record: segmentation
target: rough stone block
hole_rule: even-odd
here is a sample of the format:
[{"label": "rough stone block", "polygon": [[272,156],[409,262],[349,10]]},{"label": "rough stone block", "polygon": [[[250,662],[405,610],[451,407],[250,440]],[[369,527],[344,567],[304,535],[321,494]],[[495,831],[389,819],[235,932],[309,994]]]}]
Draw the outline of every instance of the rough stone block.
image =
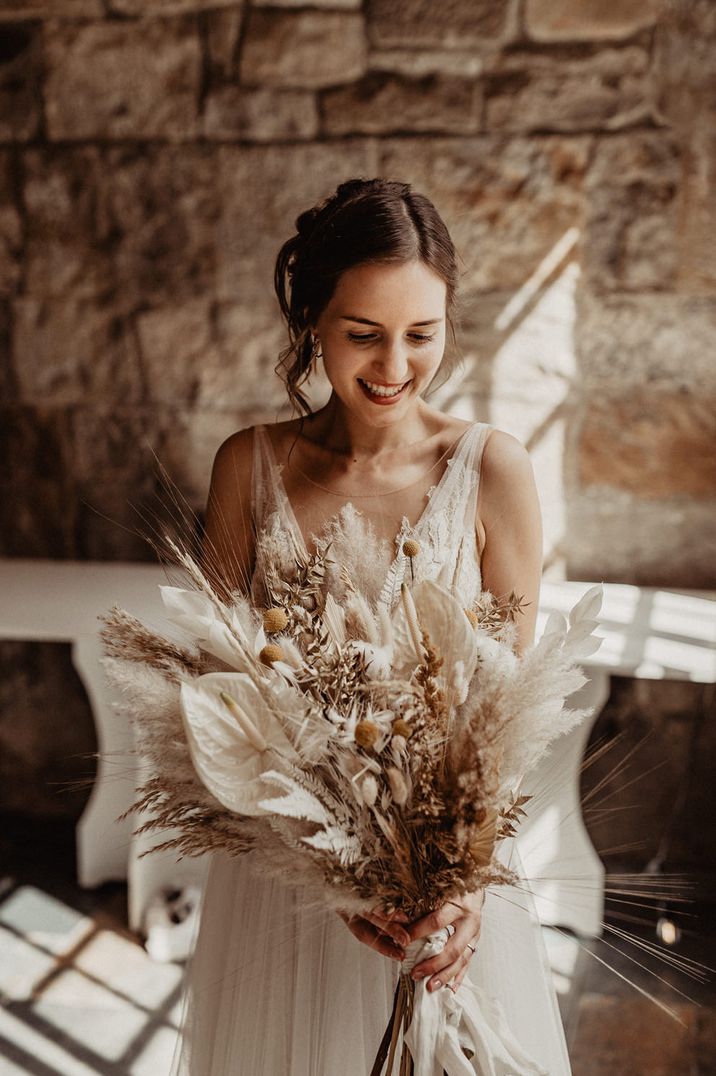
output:
[{"label": "rough stone block", "polygon": [[677,284],[679,290],[691,293],[712,294],[716,291],[716,199],[714,195],[714,176],[716,172],[716,6],[708,0],[690,0],[689,3],[673,4],[656,29],[654,47],[654,79],[657,86],[660,111],[684,149],[684,169],[678,245],[679,257]]},{"label": "rough stone block", "polygon": [[95,401],[104,403],[142,401],[143,389],[136,344],[126,320],[114,308],[100,305],[91,300],[51,300],[23,297],[15,300],[13,306],[13,336],[14,370],[20,398],[29,403],[64,405]]},{"label": "rough stone block", "polygon": [[407,79],[383,73],[373,73],[348,86],[324,91],[321,95],[322,127],[329,134],[363,133],[368,134],[427,131],[467,135],[479,130],[481,94],[479,84],[459,77],[426,75],[421,78]]},{"label": "rough stone block", "polygon": [[57,296],[72,293],[75,298],[111,294],[116,284],[112,253],[112,225],[108,214],[107,193],[108,180],[101,152],[96,147],[54,148],[28,149],[23,156],[23,199],[26,209],[25,268],[25,292],[37,296]]},{"label": "rough stone block", "polygon": [[229,8],[240,8],[243,4],[243,0],[108,0],[107,6],[110,12],[130,16],[168,15],[192,12],[212,12],[216,9]]},{"label": "rough stone block", "polygon": [[69,427],[65,411],[50,408],[4,405],[0,411],[0,458],[13,463],[2,469],[0,477],[0,552],[5,556],[73,557],[74,553],[74,493],[71,477],[72,464],[69,449]]},{"label": "rough stone block", "polygon": [[215,230],[218,277],[217,294],[220,299],[235,302],[245,308],[254,305],[263,310],[270,303],[277,319],[281,317],[273,295],[273,274],[276,257],[282,244],[295,233],[295,218],[303,211],[333,192],[339,183],[351,177],[378,175],[375,146],[371,141],[345,139],[338,143],[261,147],[218,146],[215,166],[221,211]]},{"label": "rough stone block", "polygon": [[3,299],[0,303],[0,399],[6,404],[16,401],[18,396],[18,388],[11,361],[10,322],[9,302]]},{"label": "rough stone block", "polygon": [[716,499],[690,501],[682,497],[669,500],[643,500],[628,492],[600,486],[568,495],[564,546],[566,557],[567,578],[600,580],[638,585],[716,589],[716,537],[713,526]]},{"label": "rough stone block", "polygon": [[122,300],[127,304],[183,300],[213,293],[216,281],[217,248],[224,240],[217,226],[220,214],[217,190],[217,148],[210,145],[182,146],[159,145],[149,148],[130,146],[109,148],[106,161],[106,198],[113,242],[112,268]]},{"label": "rough stone block", "polygon": [[286,334],[281,319],[265,301],[261,307],[199,300],[145,311],[137,315],[136,324],[150,397],[153,401],[183,409],[246,411],[255,408],[280,406],[285,395],[283,387],[273,371]]},{"label": "rough stone block", "polygon": [[70,645],[3,640],[0,644],[0,810],[33,816],[78,818],[89,796],[96,766],[92,755],[97,749],[93,717],[84,689],[72,665]]},{"label": "rough stone block", "polygon": [[[58,17],[73,19],[85,17],[101,17],[105,14],[102,0],[63,0],[60,6],[56,0],[0,0],[0,22],[18,22],[26,20],[50,19]],[[61,11],[57,10],[61,5]]]},{"label": "rough stone block", "polygon": [[648,54],[644,48],[632,46],[622,49],[606,48],[592,55],[579,57],[553,56],[531,52],[505,55],[495,64],[496,70],[486,78],[486,131],[587,131],[597,128],[612,130],[649,121],[654,109]]},{"label": "rough stone block", "polygon": [[535,40],[544,42],[565,41],[615,40],[630,37],[643,28],[654,24],[663,6],[661,0],[526,0],[525,27],[528,35]]},{"label": "rough stone block", "polygon": [[71,519],[74,530],[74,546],[77,559],[152,561],[156,558],[145,537],[152,530],[146,520],[158,507],[156,495],[158,480],[152,449],[159,437],[156,416],[149,410],[136,407],[76,407],[70,411],[69,452],[72,463],[73,498],[63,508],[63,513]]},{"label": "rough stone block", "polygon": [[454,49],[420,49],[402,48],[374,48],[369,51],[368,60],[368,71],[381,71],[418,79],[428,75],[443,75],[467,79],[479,76],[483,71],[485,64],[484,58],[473,49],[464,50]]},{"label": "rough stone block", "polygon": [[716,366],[713,361],[713,342],[716,337],[716,298],[649,295],[634,295],[600,298],[583,289],[579,291],[576,336],[580,387],[588,397],[608,393],[615,395],[648,386],[652,390],[691,394],[716,394]]},{"label": "rough stone block", "polygon": [[585,138],[536,137],[529,139],[474,138],[470,139],[434,138],[426,154],[425,143],[408,138],[381,142],[380,174],[410,182],[432,199],[446,221],[461,258],[461,287],[467,300],[477,292],[519,289],[571,228],[580,223],[583,213],[583,178],[587,163],[589,140]]},{"label": "rough stone block", "polygon": [[623,134],[599,141],[587,176],[588,210],[585,232],[585,272],[588,285],[601,290],[635,290],[666,289],[673,287],[677,269],[677,242],[680,202],[679,191],[682,172],[679,145],[668,131]]},{"label": "rough stone block", "polygon": [[[311,0],[310,6],[316,8],[322,8],[348,10],[359,10],[362,5],[362,0]],[[252,0],[253,7],[286,7],[284,8],[306,7],[306,0]]]},{"label": "rough stone block", "polygon": [[2,47],[0,57],[0,142],[23,141],[36,137],[40,122],[41,45],[39,29],[36,24],[26,23],[13,26],[6,26],[2,32]]},{"label": "rough stone block", "polygon": [[45,26],[45,51],[47,67],[45,94],[48,135],[51,139],[122,138],[181,140],[195,136],[197,124],[197,102],[201,76],[201,52],[194,18],[189,16],[170,19],[147,19],[77,23],[48,22]]},{"label": "rough stone block", "polygon": [[360,77],[366,69],[367,51],[364,22],[361,14],[352,12],[303,10],[299,11],[253,10],[247,17],[240,66],[241,80],[246,83],[314,88],[347,82]]},{"label": "rough stone block", "polygon": [[257,88],[230,85],[219,88],[209,94],[205,103],[202,125],[204,137],[211,139],[240,139],[259,142],[287,139],[312,139],[317,135],[319,125],[317,104],[315,94],[309,91]]},{"label": "rough stone block", "polygon": [[238,71],[238,48],[241,29],[243,24],[244,10],[240,5],[209,11],[204,15],[206,59],[210,77],[229,80],[235,77]]},{"label": "rough stone block", "polygon": [[16,199],[17,177],[17,159],[10,150],[0,150],[0,295],[8,295],[16,290],[20,281],[22,270],[21,262],[23,238],[23,227]]},{"label": "rough stone block", "polygon": [[588,400],[579,440],[579,476],[582,487],[606,486],[629,492],[643,499],[657,500],[672,497],[715,498],[716,491],[716,395],[688,395],[646,390],[625,395],[598,395]]},{"label": "rough stone block", "polygon": [[413,46],[446,46],[487,45],[491,47],[513,33],[513,6],[510,0],[448,0],[438,5],[427,0],[368,0],[367,8],[368,28],[372,42],[378,45],[404,47],[407,41]]}]

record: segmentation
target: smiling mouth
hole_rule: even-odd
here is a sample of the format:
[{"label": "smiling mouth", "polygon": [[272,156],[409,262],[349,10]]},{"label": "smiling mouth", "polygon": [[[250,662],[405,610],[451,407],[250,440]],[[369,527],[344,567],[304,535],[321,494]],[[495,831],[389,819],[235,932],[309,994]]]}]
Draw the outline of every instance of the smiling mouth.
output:
[{"label": "smiling mouth", "polygon": [[357,379],[365,394],[371,399],[375,401],[387,402],[395,399],[400,396],[407,387],[411,383],[412,379],[399,385],[384,385],[359,378]]}]

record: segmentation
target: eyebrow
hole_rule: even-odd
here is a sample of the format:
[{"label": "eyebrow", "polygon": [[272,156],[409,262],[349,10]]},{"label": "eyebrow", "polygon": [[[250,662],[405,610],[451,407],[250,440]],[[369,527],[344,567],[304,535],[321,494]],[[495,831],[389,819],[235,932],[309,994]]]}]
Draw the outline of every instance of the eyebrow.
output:
[{"label": "eyebrow", "polygon": [[[382,327],[380,323],[375,322],[365,318],[351,315],[341,316],[341,320],[347,320],[377,327]],[[437,318],[416,322],[411,323],[412,326],[422,327],[439,323],[444,319],[441,318]]]}]

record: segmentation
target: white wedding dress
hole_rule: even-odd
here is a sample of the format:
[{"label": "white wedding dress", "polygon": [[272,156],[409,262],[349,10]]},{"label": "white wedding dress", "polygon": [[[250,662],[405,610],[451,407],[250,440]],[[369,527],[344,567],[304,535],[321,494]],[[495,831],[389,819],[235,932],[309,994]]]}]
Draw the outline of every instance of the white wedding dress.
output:
[{"label": "white wedding dress", "polygon": [[[215,853],[210,863],[196,947],[187,972],[181,1041],[174,1058],[171,1076],[368,1076],[391,1011],[400,966],[356,940],[336,914],[305,902],[301,891],[251,874],[247,858],[232,859]],[[357,509],[348,503],[326,525],[325,534],[331,538],[331,557],[376,598],[395,601],[408,563],[401,546],[407,536],[415,537],[421,549],[414,562],[415,578],[451,578],[459,570],[459,590],[467,606],[481,587],[474,528],[481,456],[490,426],[479,422],[466,428],[416,524],[405,519],[394,544],[376,537]],[[509,887],[487,891],[480,938],[467,977],[456,998],[473,983],[505,1020],[510,1035],[530,1062],[518,1072],[567,1076],[571,1071],[554,989],[539,926],[529,896],[521,889]],[[264,547],[293,561],[295,547],[307,548],[282,482],[281,471],[264,427],[255,428],[253,510],[258,539],[257,566]],[[497,1048],[479,1070],[482,1076],[515,1076]],[[520,870],[515,840],[501,845],[501,859]],[[340,592],[340,575],[326,581]],[[254,595],[260,601],[260,582],[256,573]]]}]

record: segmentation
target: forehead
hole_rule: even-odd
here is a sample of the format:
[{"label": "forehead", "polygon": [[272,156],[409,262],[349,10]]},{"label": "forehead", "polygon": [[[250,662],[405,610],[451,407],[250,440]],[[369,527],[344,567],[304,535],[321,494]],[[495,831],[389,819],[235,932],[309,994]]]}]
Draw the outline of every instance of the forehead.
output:
[{"label": "forehead", "polygon": [[347,270],[340,277],[329,306],[332,312],[339,316],[355,314],[382,322],[381,314],[389,314],[410,320],[421,320],[444,317],[447,286],[444,281],[432,268],[420,260],[401,263],[384,263],[360,265]]}]

